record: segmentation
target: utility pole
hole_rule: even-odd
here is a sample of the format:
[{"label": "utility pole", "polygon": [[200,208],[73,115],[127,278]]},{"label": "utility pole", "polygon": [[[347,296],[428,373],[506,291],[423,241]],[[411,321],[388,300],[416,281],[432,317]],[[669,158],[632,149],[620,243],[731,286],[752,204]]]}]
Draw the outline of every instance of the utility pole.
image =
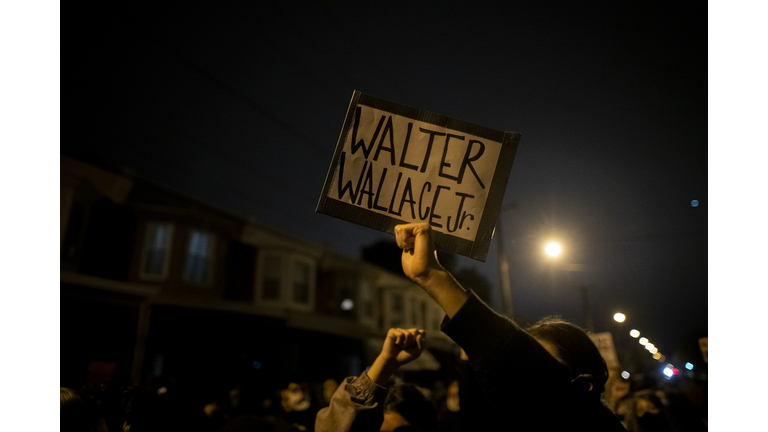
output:
[{"label": "utility pole", "polygon": [[500,275],[502,290],[502,294],[504,306],[504,312],[510,319],[514,319],[513,303],[510,278],[509,265],[509,261],[504,247],[502,231],[502,225],[501,218],[499,218],[496,227],[498,238],[498,260]]},{"label": "utility pole", "polygon": [[585,324],[585,330],[590,332],[594,332],[594,325],[589,300],[589,289],[587,285],[580,285],[579,289],[581,293],[583,305],[583,312]]}]

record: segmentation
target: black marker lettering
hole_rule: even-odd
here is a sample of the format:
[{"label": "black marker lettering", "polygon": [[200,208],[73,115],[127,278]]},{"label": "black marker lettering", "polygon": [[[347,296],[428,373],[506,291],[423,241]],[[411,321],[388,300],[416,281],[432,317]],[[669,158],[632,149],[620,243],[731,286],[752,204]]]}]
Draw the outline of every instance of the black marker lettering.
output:
[{"label": "black marker lettering", "polygon": [[[409,202],[411,211],[411,218],[416,220],[415,208],[414,210],[415,201],[413,198],[413,194],[412,190],[411,179],[409,176],[405,185],[403,195],[400,204],[399,209],[397,214],[399,215],[402,211],[403,205],[405,202]],[[410,198],[406,199],[406,196]]]},{"label": "black marker lettering", "polygon": [[357,133],[359,125],[361,112],[361,107],[357,105],[356,109],[355,120],[353,127],[352,136],[351,153],[355,154],[360,147],[362,147],[365,158],[367,160],[370,153],[377,138],[384,121],[385,116],[382,116],[379,122],[372,138],[369,142],[369,146],[367,148],[363,139],[361,138],[359,142],[355,143],[357,137]]},{"label": "black marker lettering", "polygon": [[[391,158],[391,165],[394,166],[395,164],[394,136],[392,121],[392,118],[393,117],[389,116],[385,127],[380,140],[373,160],[377,162],[380,152],[383,150],[390,152]],[[390,147],[384,147],[384,141],[387,136],[389,136]]]},{"label": "black marker lettering", "polygon": [[446,156],[447,155],[449,142],[451,138],[457,138],[463,141],[465,137],[451,134],[447,134],[443,153],[440,165],[438,176],[450,179],[455,181],[458,180],[458,177],[443,173],[443,167],[447,167],[450,168],[451,164],[445,162]]},{"label": "black marker lettering", "polygon": [[410,137],[413,125],[410,121],[408,124],[407,133],[404,141],[403,148],[400,160],[399,166],[405,168],[413,170],[417,170],[419,166],[415,165],[409,164],[405,162],[406,155],[408,148]]},{"label": "black marker lettering", "polygon": [[475,196],[463,193],[457,192],[455,194],[461,198],[456,217],[455,222],[453,229],[450,228],[450,222],[451,216],[448,216],[447,221],[446,227],[449,232],[454,232],[462,227],[466,217],[469,216],[474,221],[474,216],[470,214],[465,213],[464,217],[461,217],[461,214],[464,202],[466,198],[473,198]]},{"label": "black marker lettering", "polygon": [[362,188],[360,192],[357,204],[358,206],[362,204],[363,195],[368,195],[368,203],[367,208],[370,209],[372,208],[373,188],[373,176],[372,172],[373,168],[372,162],[368,167],[363,184]]},{"label": "black marker lettering", "polygon": [[402,204],[402,200],[401,203],[400,208],[398,212],[396,214],[393,210],[394,203],[396,198],[399,186],[402,176],[402,172],[399,172],[397,178],[396,183],[392,197],[388,210],[389,213],[394,214],[398,216],[401,216]]},{"label": "black marker lettering", "polygon": [[443,136],[447,134],[422,128],[420,128],[420,131],[426,133],[430,135],[427,148],[422,165],[420,171],[422,173],[426,171],[427,166],[435,136]]},{"label": "black marker lettering", "polygon": [[385,181],[387,170],[386,166],[385,168],[384,166],[377,190],[376,195],[376,197],[373,204],[373,208],[377,210],[384,211],[388,210],[387,209],[386,207],[380,206],[378,204],[382,187],[385,182]]},{"label": "black marker lettering", "polygon": [[429,218],[429,224],[442,229],[442,225],[432,221],[434,219],[441,219],[442,216],[436,214],[436,205],[441,189],[445,189],[450,190],[450,187],[438,185],[435,192],[432,203],[432,209],[431,214]]},{"label": "black marker lettering", "polygon": [[422,209],[423,195],[426,188],[428,192],[429,191],[431,190],[431,184],[430,182],[426,182],[423,186],[421,192],[419,202],[419,214],[420,220],[424,220],[429,216],[430,212],[430,207],[427,207],[427,213],[424,215],[422,215]]},{"label": "black marker lettering", "polygon": [[344,169],[345,157],[346,152],[342,152],[340,160],[338,183],[337,181],[339,199],[343,200],[345,193],[348,191],[350,195],[350,199],[353,204],[356,201],[357,197],[368,162],[369,161],[364,162],[363,170],[358,180],[357,186],[354,192],[352,190],[352,185],[351,180],[342,186],[343,180],[343,173]]},{"label": "black marker lettering", "polygon": [[[484,185],[479,176],[472,165],[471,162],[475,161],[481,157],[484,152],[485,147],[484,143],[478,140],[470,140],[459,172],[458,180],[458,184],[461,184],[465,171],[466,167],[468,166],[474,175],[481,187],[481,188],[485,189]],[[475,155],[470,157],[471,149],[475,143],[481,144],[479,150]]]}]

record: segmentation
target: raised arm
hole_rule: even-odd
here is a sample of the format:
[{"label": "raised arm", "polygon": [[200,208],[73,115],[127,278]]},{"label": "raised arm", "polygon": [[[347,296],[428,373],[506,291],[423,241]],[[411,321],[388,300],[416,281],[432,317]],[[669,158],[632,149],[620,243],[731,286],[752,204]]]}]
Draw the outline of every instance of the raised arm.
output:
[{"label": "raised arm", "polygon": [[385,386],[389,379],[396,371],[400,367],[418,358],[422,353],[426,343],[426,335],[424,330],[418,329],[407,329],[393,328],[388,331],[381,352],[367,373],[369,378],[377,384],[381,386]]},{"label": "raised arm", "polygon": [[363,373],[358,377],[347,377],[333,395],[329,405],[318,412],[315,425],[315,432],[346,432],[379,430],[384,418],[383,405],[387,392],[385,386],[391,376],[400,367],[418,358],[424,350],[426,343],[425,330],[392,328],[388,331],[381,352],[368,371]]},{"label": "raised arm", "polygon": [[397,244],[402,250],[402,264],[404,273],[426,291],[438,304],[444,311],[449,318],[453,318],[456,313],[464,304],[468,297],[467,293],[449,272],[440,265],[434,243],[431,227],[427,223],[398,225],[394,228]]}]

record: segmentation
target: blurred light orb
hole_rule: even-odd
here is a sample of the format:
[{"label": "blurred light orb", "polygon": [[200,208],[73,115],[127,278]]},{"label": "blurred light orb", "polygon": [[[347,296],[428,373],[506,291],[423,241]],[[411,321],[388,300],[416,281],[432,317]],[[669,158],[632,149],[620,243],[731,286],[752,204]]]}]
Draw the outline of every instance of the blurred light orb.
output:
[{"label": "blurred light orb", "polygon": [[673,374],[673,369],[667,366],[663,370],[664,375],[668,376],[666,377],[671,377]]},{"label": "blurred light orb", "polygon": [[545,250],[547,254],[554,257],[554,256],[558,256],[561,252],[561,248],[559,244],[553,243],[551,243],[547,245]]},{"label": "blurred light orb", "polygon": [[354,302],[350,299],[344,299],[341,304],[340,306],[342,310],[347,311],[353,309],[354,305]]},{"label": "blurred light orb", "polygon": [[260,361],[256,361],[252,363],[254,364],[253,365],[254,369],[260,369],[262,365]]},{"label": "blurred light orb", "polygon": [[652,353],[652,354],[656,354],[658,353],[658,349],[654,347],[648,351]]},{"label": "blurred light orb", "polygon": [[685,364],[685,368],[688,370],[693,370],[694,366],[692,363],[688,362]]},{"label": "blurred light orb", "polygon": [[645,345],[645,349],[649,351],[652,351],[655,347],[655,345],[651,343],[646,343]]},{"label": "blurred light orb", "polygon": [[630,336],[634,338],[635,338],[639,337],[640,333],[638,330],[634,329],[630,331]]},{"label": "blurred light orb", "polygon": [[649,342],[647,338],[643,337],[639,339],[639,343],[642,345],[646,345]]},{"label": "blurred light orb", "polygon": [[615,321],[620,323],[625,321],[626,317],[623,313],[616,313],[613,318],[614,318]]},{"label": "blurred light orb", "polygon": [[691,202],[691,206],[693,207],[697,207],[699,205],[699,201],[697,200],[692,200]]},{"label": "blurred light orb", "polygon": [[621,374],[622,378],[627,379],[630,377],[630,373],[626,371],[623,371]]},{"label": "blurred light orb", "polygon": [[655,354],[654,352],[653,358],[656,360],[663,361],[661,360],[663,356],[661,353],[657,352]]}]

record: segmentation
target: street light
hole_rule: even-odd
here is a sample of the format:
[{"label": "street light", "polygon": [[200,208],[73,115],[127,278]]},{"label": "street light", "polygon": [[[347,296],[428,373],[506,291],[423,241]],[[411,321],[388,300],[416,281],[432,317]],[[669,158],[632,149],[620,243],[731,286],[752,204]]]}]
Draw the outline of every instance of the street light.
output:
[{"label": "street light", "polygon": [[620,323],[625,321],[626,317],[623,313],[616,313],[613,318],[614,318],[615,321]]},{"label": "street light", "polygon": [[556,243],[550,243],[546,246],[545,250],[547,254],[554,257],[559,255],[560,254],[562,249],[560,245]]}]

